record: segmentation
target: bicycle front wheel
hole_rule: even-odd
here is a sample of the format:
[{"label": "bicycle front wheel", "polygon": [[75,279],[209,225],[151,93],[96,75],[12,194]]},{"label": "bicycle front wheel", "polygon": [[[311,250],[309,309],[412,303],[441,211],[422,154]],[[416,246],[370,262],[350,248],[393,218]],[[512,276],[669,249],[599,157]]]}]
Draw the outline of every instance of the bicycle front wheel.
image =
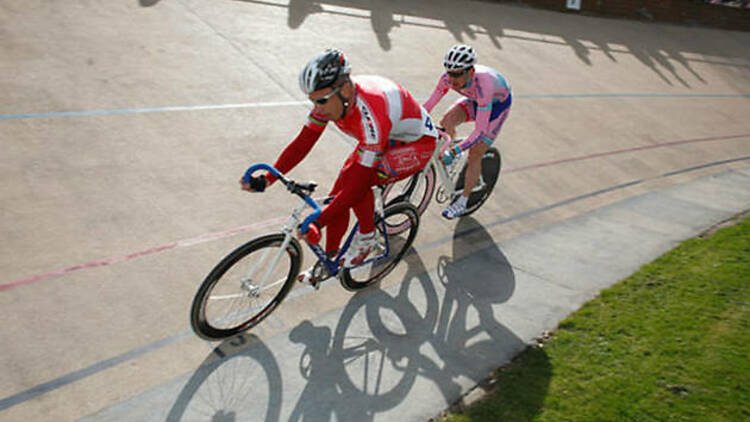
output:
[{"label": "bicycle front wheel", "polygon": [[[378,245],[374,253],[375,259],[353,268],[341,270],[341,282],[344,288],[351,291],[357,291],[375,284],[393,270],[397,264],[403,257],[411,246],[417,234],[419,223],[419,214],[414,206],[405,202],[398,202],[385,208],[383,217],[376,220],[375,225],[377,231]],[[387,228],[395,222],[405,223],[406,229],[400,235],[388,235]],[[388,242],[388,249],[386,252],[386,238]]]},{"label": "bicycle front wheel", "polygon": [[[499,151],[494,147],[488,149],[482,157],[482,168],[479,180],[470,194],[467,204],[467,209],[463,216],[471,214],[480,208],[489,197],[495,186],[500,174],[501,166],[501,157]],[[465,176],[468,166],[468,161],[462,169],[456,184],[456,192],[462,192],[464,185]]]},{"label": "bicycle front wheel", "polygon": [[255,239],[243,245],[225,257],[209,274],[203,282],[194,299],[191,309],[191,325],[196,334],[204,339],[215,340],[229,337],[251,328],[268,316],[281,302],[290,290],[300,270],[301,260],[301,249],[297,240],[292,238],[287,247],[282,250],[285,234],[277,233]]}]

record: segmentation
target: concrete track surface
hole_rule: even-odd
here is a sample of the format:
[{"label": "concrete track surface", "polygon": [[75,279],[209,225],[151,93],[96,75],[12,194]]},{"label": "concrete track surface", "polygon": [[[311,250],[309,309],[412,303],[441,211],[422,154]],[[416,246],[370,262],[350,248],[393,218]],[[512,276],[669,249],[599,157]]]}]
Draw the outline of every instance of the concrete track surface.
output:
[{"label": "concrete track surface", "polygon": [[[587,300],[681,241],[750,206],[750,33],[581,17],[494,3],[461,1],[141,0],[4,0],[0,6],[0,341],[0,421],[426,421]],[[294,203],[283,188],[252,196],[240,191],[236,182],[250,163],[273,162],[284,145],[296,135],[310,107],[297,85],[297,72],[312,55],[332,45],[347,52],[355,74],[379,74],[395,79],[424,101],[440,76],[443,51],[456,42],[469,42],[479,51],[481,63],[500,69],[514,86],[514,105],[498,142],[504,165],[501,179],[488,203],[469,218],[447,222],[434,202],[425,213],[413,252],[379,287],[354,295],[330,281],[317,292],[300,285],[272,317],[247,334],[218,344],[201,341],[189,330],[189,306],[199,284],[219,259],[246,240],[276,230]],[[351,140],[330,126],[308,158],[291,174],[298,179],[314,179],[327,190],[352,146]],[[453,99],[447,97],[435,112],[438,118]]]}]

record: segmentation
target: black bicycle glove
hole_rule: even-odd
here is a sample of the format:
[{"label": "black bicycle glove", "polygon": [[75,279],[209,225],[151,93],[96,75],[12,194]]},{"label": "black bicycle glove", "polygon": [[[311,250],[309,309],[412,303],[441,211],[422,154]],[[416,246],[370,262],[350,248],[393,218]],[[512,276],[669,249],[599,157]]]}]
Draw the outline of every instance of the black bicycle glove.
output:
[{"label": "black bicycle glove", "polygon": [[265,190],[267,182],[266,181],[265,175],[262,175],[258,177],[250,177],[248,182],[252,190],[258,192],[262,192]]}]

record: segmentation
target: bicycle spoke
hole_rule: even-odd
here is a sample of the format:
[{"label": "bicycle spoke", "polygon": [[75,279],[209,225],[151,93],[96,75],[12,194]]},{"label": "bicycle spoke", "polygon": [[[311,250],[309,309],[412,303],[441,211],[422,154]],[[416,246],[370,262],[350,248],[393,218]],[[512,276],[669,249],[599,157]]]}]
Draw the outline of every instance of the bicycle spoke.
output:
[{"label": "bicycle spoke", "polygon": [[283,233],[264,237],[247,243],[221,261],[206,279],[193,304],[191,322],[195,331],[206,338],[223,338],[237,333],[256,324],[273,310],[288,292],[299,269],[299,245],[295,242],[291,242]]},{"label": "bicycle spoke", "polygon": [[[265,284],[278,264],[288,242],[285,242],[282,246],[279,251],[274,258],[272,264],[268,267],[264,276],[259,285],[259,288],[262,289]],[[267,254],[267,250],[264,254],[264,258]]]},{"label": "bicycle spoke", "polygon": [[[239,294],[226,295],[210,296],[207,300],[225,300],[240,297],[244,297],[248,295],[244,293],[237,293]],[[280,279],[264,287],[260,288],[261,291],[270,289],[286,281],[285,279]]]},{"label": "bicycle spoke", "polygon": [[268,254],[272,251],[268,248],[264,250],[262,255],[260,259],[253,264],[250,269],[247,273],[245,278],[249,280],[254,275],[256,270],[264,263],[267,258]]},{"label": "bicycle spoke", "polygon": [[[376,223],[376,229],[378,233],[379,247],[377,252],[381,255],[370,259],[360,266],[345,270],[342,274],[342,285],[349,290],[356,290],[364,288],[380,280],[391,271],[402,257],[415,238],[418,229],[419,217],[414,205],[402,202],[389,206],[385,211],[385,219]],[[382,231],[393,225],[393,219],[401,221],[408,222],[406,231],[398,235],[388,235]],[[385,242],[387,238],[388,242],[387,248]]]}]

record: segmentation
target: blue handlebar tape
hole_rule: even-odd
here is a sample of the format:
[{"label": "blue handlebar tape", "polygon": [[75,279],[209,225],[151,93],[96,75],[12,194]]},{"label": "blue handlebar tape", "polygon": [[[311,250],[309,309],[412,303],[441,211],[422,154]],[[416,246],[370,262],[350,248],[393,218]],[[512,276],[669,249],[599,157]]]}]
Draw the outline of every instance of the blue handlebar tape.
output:
[{"label": "blue handlebar tape", "polygon": [[302,223],[300,230],[303,235],[309,231],[309,225],[315,220],[319,217],[322,211],[319,205],[313,200],[309,196],[305,196],[305,202],[309,205],[314,208],[314,212],[305,218]]},{"label": "blue handlebar tape", "polygon": [[[309,231],[309,224],[320,216],[322,211],[320,207],[312,198],[307,195],[303,195],[303,199],[310,207],[314,209],[313,213],[308,216],[303,222],[300,229],[303,235]],[[252,173],[258,170],[267,170],[277,178],[281,179],[284,176],[275,168],[265,163],[253,164],[248,168],[243,178],[244,183],[248,183]]]},{"label": "blue handlebar tape", "polygon": [[267,170],[277,178],[281,178],[283,175],[275,168],[267,164],[263,163],[258,163],[260,164],[255,164],[249,167],[245,173],[243,180],[245,183],[249,183],[252,173],[258,170]]}]

